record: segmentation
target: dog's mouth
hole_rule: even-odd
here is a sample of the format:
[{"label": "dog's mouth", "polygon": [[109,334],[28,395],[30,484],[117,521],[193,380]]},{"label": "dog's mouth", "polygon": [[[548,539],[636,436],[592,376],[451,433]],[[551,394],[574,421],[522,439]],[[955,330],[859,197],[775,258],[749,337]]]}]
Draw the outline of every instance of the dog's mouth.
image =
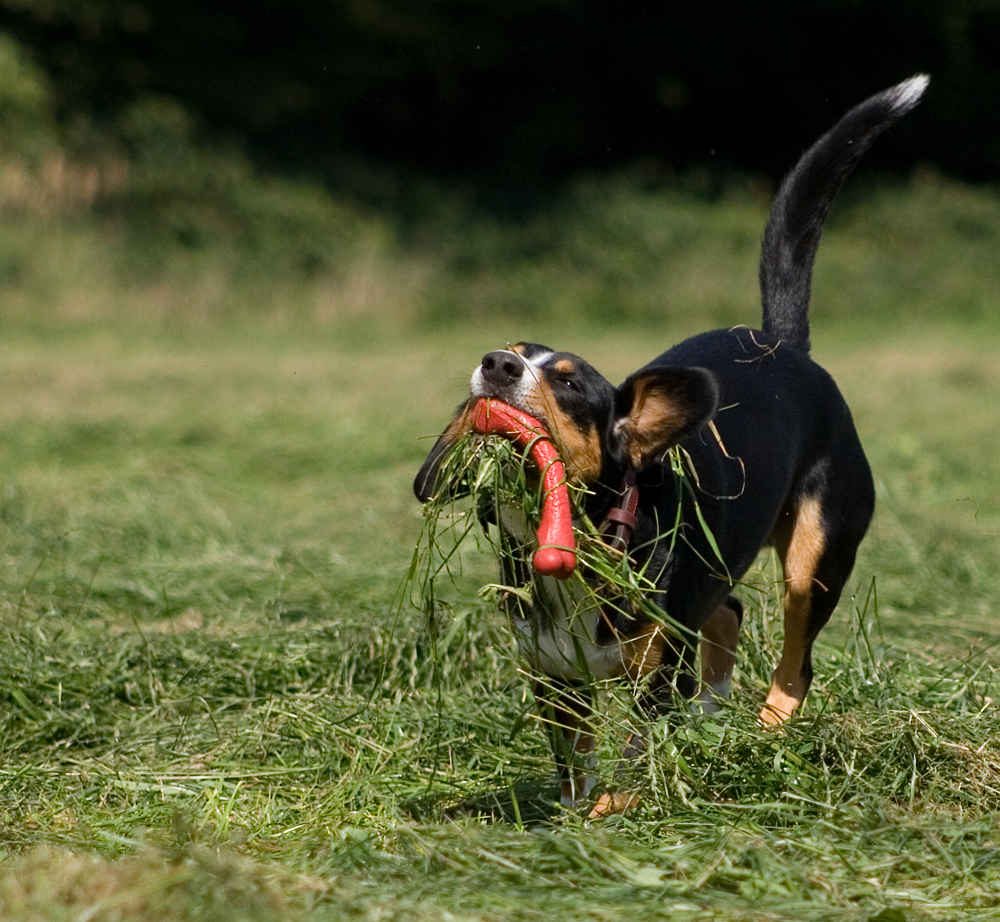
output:
[{"label": "dog's mouth", "polygon": [[480,397],[472,407],[469,416],[473,431],[485,435],[497,435],[527,449],[539,472],[542,482],[542,507],[539,525],[536,533],[537,547],[532,559],[532,567],[541,574],[566,580],[576,567],[575,541],[572,524],[572,509],[567,486],[564,466],[552,441],[542,422],[522,410],[496,398]]},{"label": "dog's mouth", "polygon": [[[486,392],[472,395],[473,412],[470,418],[475,419],[479,406],[486,405],[509,418],[527,420],[534,433],[533,438],[541,437],[550,441],[558,454],[560,450],[557,432],[546,414],[540,411],[532,404],[516,400],[500,394]],[[482,434],[488,434],[482,432],[473,425],[473,430]],[[511,441],[518,442],[516,438],[511,435]],[[520,443],[522,448],[528,443]],[[504,433],[487,433],[502,435]]]},{"label": "dog's mouth", "polygon": [[532,425],[540,429],[542,436],[551,439],[551,435],[545,415],[532,407],[532,401],[518,400],[518,395],[510,394],[510,389],[490,386],[482,381],[475,382],[470,389],[470,396],[473,406],[487,402],[492,406],[497,407],[499,412],[512,411],[532,421]]}]

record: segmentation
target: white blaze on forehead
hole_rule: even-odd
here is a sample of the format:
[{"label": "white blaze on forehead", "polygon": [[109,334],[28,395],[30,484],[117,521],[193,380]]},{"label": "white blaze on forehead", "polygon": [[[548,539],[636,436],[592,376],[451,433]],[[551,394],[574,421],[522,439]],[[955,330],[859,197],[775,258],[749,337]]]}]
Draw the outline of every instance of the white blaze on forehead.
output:
[{"label": "white blaze on forehead", "polygon": [[551,351],[547,351],[529,358],[522,355],[519,355],[525,363],[532,365],[539,369],[543,368],[548,359],[556,353]]}]

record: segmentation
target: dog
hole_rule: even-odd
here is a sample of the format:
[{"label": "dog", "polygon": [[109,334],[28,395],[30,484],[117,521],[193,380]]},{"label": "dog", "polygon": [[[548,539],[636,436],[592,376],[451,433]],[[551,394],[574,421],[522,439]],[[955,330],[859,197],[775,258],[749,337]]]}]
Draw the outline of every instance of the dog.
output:
[{"label": "dog", "polygon": [[[828,209],[839,188],[875,138],[920,101],[929,79],[921,74],[862,101],[807,150],[779,187],[763,234],[760,269],[763,316],[761,329],[739,327],[701,333],[671,348],[614,386],[579,356],[526,342],[487,354],[472,375],[469,397],[435,445],[415,479],[414,492],[422,502],[434,496],[442,459],[470,424],[471,409],[480,398],[496,399],[539,420],[557,449],[569,481],[584,486],[582,507],[593,523],[601,522],[655,585],[653,600],[682,630],[672,632],[645,614],[616,605],[575,613],[554,578],[530,572],[530,535],[517,517],[500,508],[491,513],[521,553],[503,563],[502,581],[509,585],[535,584],[530,603],[511,593],[505,603],[523,657],[538,676],[533,693],[549,725],[564,806],[579,807],[593,792],[592,681],[624,677],[644,684],[639,706],[650,719],[670,710],[675,696],[700,700],[707,711],[728,695],[744,608],[731,590],[765,545],[775,547],[783,568],[783,649],[759,718],[764,727],[776,727],[796,713],[812,681],[811,648],[836,607],[875,509],[873,478],[848,407],[831,376],[810,358],[809,306],[812,268]],[[593,807],[592,816],[628,810],[637,800],[628,793],[604,793]],[[671,471],[667,452],[679,445],[695,486],[685,491]],[[642,739],[630,738],[625,756],[641,752]],[[700,645],[700,683],[693,667]]]}]

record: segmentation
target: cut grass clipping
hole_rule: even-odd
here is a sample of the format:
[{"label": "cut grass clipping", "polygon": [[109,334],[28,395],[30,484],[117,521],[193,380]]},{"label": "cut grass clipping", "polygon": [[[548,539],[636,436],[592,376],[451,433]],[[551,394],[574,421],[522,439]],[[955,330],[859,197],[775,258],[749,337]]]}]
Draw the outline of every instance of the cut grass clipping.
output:
[{"label": "cut grass clipping", "polygon": [[[963,659],[942,661],[889,646],[879,631],[875,582],[840,610],[854,609],[850,629],[836,632],[837,649],[818,644],[816,678],[806,712],[777,732],[759,729],[756,718],[777,655],[781,581],[774,558],[766,556],[741,582],[747,614],[738,652],[734,696],[720,713],[707,716],[682,707],[643,731],[649,745],[629,771],[628,785],[642,791],[643,810],[677,818],[708,806],[736,811],[726,821],[751,833],[815,822],[820,815],[835,828],[886,822],[885,810],[931,809],[970,820],[995,811],[1000,803],[1000,721],[994,708],[996,673],[987,650],[970,651]],[[541,501],[535,472],[520,450],[506,439],[463,435],[442,463],[407,580],[410,599],[423,613],[432,638],[446,632],[454,594],[464,587],[462,552],[479,551],[509,565],[502,571],[526,575],[518,584],[486,583],[479,591],[484,603],[530,605],[539,592],[539,581],[495,520],[498,507],[517,511],[529,524],[538,522]],[[556,591],[567,594],[573,618],[608,604],[644,613],[676,637],[685,631],[654,603],[651,576],[603,541],[595,525],[581,512],[582,489],[569,486],[576,513],[577,570],[566,580],[555,581]],[[640,687],[593,681],[605,700],[594,716],[604,784],[616,785],[610,775],[625,737],[639,728],[633,706]],[[537,804],[522,803],[500,768],[496,780],[508,793],[469,801],[519,825],[524,808],[536,815]],[[673,474],[693,496],[694,477],[676,448],[669,457]],[[449,664],[442,662],[433,674],[446,685],[463,681]],[[658,540],[676,541],[679,519],[666,528]],[[511,740],[528,722],[520,720],[511,730]],[[423,804],[450,799],[444,792]],[[870,807],[880,816],[865,819]]]},{"label": "cut grass clipping", "polygon": [[[501,565],[502,572],[525,577],[516,584],[487,583],[480,591],[482,597],[503,603],[517,600],[529,606],[540,597],[550,604],[535,572],[526,566],[525,550],[515,545],[506,530],[494,525],[500,514],[528,527],[522,530],[533,533],[541,517],[542,497],[537,474],[521,451],[505,438],[467,433],[462,435],[442,462],[434,495],[424,506],[424,524],[408,578],[415,586],[414,602],[433,624],[441,607],[440,580],[452,585],[461,569],[460,550],[472,544],[479,550],[488,550]],[[567,578],[554,582],[560,605],[574,620],[609,605],[628,614],[641,612],[677,637],[686,630],[658,607],[651,597],[657,588],[644,567],[636,568],[628,555],[608,545],[581,507],[585,489],[567,482],[574,513],[577,567]],[[690,483],[677,447],[668,454],[674,475],[684,484]],[[680,528],[680,506],[677,518],[656,540],[674,543]],[[714,548],[714,542],[705,525],[705,532]]]}]

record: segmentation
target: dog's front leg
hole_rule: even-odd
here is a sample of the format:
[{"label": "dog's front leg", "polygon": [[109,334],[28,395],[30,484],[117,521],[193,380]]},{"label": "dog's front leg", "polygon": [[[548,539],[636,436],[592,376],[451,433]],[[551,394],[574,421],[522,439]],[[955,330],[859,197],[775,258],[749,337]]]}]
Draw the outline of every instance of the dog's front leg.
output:
[{"label": "dog's front leg", "polygon": [[[697,686],[692,674],[695,650],[694,646],[681,640],[665,641],[661,649],[660,662],[653,673],[648,690],[636,704],[644,720],[651,721],[669,712],[673,707],[675,694],[685,699],[693,699]],[[639,796],[627,790],[629,772],[646,749],[646,740],[637,732],[632,732],[628,736],[615,772],[616,789],[602,793],[589,813],[590,818],[598,818],[614,814],[623,814],[635,808],[640,802]]]},{"label": "dog's front leg", "polygon": [[[589,814],[589,818],[594,819],[614,814],[623,814],[635,808],[639,803],[639,796],[625,790],[604,791],[594,805]],[[646,742],[639,733],[630,733],[627,739],[615,773],[616,781],[623,780],[630,766],[635,763],[646,747]]]},{"label": "dog's front leg", "polygon": [[[743,606],[737,598],[729,597],[702,626],[701,657],[701,685],[697,700],[706,713],[717,711],[719,698],[727,698],[735,660],[735,651],[743,618]],[[665,643],[662,660],[647,694],[639,704],[647,719],[653,719],[671,710],[675,692],[687,698],[693,698],[695,687],[691,669],[694,657],[694,647],[685,643],[680,651]],[[637,795],[620,790],[602,794],[589,815],[593,818],[627,812],[640,802]],[[630,733],[615,774],[617,780],[623,780],[629,766],[646,750],[645,740],[637,733]]]},{"label": "dog's front leg", "polygon": [[592,710],[592,693],[586,687],[568,684],[556,678],[547,678],[535,682],[533,690],[542,718],[546,725],[560,780],[560,801],[564,807],[575,808],[589,795],[595,783],[594,773],[596,744],[590,721]]},{"label": "dog's front leg", "polygon": [[735,661],[735,653],[743,618],[743,606],[739,600],[731,596],[709,618],[702,627],[700,647],[701,671],[701,686],[698,696],[698,700],[704,713],[713,713],[719,710],[721,699],[729,698],[731,682]]}]

